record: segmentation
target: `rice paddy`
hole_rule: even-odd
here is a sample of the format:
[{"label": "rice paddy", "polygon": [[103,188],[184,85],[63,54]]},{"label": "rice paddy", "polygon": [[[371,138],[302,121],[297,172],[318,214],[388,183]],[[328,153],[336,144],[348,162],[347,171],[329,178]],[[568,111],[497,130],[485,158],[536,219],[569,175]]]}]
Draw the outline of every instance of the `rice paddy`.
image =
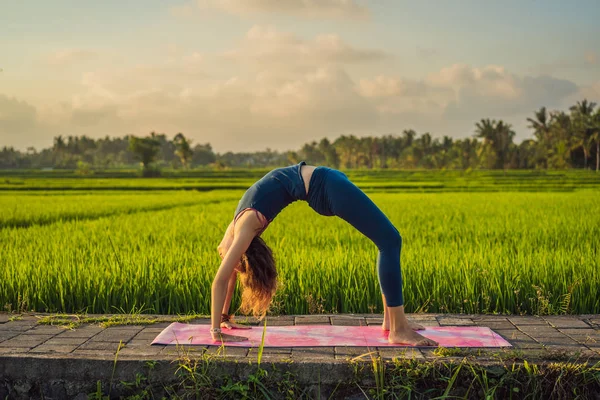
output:
[{"label": "rice paddy", "polygon": [[[104,183],[92,182],[104,190],[54,190],[18,191],[5,188],[0,194],[0,305],[13,309],[55,312],[109,313],[136,310],[162,314],[209,313],[211,283],[220,261],[216,250],[245,186],[252,184],[254,177],[237,178],[241,189],[219,190],[181,190],[176,178],[169,180],[169,190],[113,190],[123,181],[105,178]],[[406,175],[388,176],[354,173],[355,180],[396,225],[403,237],[402,264],[407,312],[559,314],[564,313],[599,313],[600,261],[600,179],[592,174],[568,174],[549,186],[518,175],[498,176],[470,190],[388,190],[384,187],[403,187],[412,181]],[[341,219],[316,215],[304,202],[296,202],[283,211],[262,236],[275,252],[281,284],[271,311],[276,314],[303,314],[315,312],[361,313],[382,312],[382,303],[376,269],[376,246]],[[463,178],[431,172],[427,179],[413,179],[414,185],[436,181],[448,189]],[[154,186],[157,181],[128,179],[135,187]],[[239,305],[239,291],[235,293],[232,311]],[[212,178],[219,185],[228,185],[228,180]],[[210,181],[193,178],[210,189]],[[79,179],[71,179],[74,188],[81,188]],[[50,178],[40,182],[52,187]]]}]

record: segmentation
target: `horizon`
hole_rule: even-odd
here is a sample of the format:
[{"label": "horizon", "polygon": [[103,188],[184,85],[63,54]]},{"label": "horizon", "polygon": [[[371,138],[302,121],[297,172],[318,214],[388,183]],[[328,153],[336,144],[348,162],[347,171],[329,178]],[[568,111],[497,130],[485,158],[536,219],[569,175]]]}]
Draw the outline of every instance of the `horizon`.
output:
[{"label": "horizon", "polygon": [[514,126],[516,143],[533,136],[525,120],[541,107],[563,110],[583,99],[600,103],[600,54],[594,41],[600,34],[596,21],[600,7],[592,0],[579,1],[576,8],[558,0],[524,3],[482,4],[474,0],[436,4],[412,4],[407,1],[297,0],[272,1],[266,0],[131,1],[124,5],[114,1],[82,5],[72,0],[61,0],[48,4],[38,4],[34,10],[25,3],[5,4],[0,20],[4,33],[0,38],[4,58],[0,58],[0,145],[24,150],[30,146],[40,149],[51,147],[54,136],[122,137],[126,135],[147,136],[152,131],[172,137],[181,132],[195,144],[210,143],[216,153],[297,150],[305,143],[347,135],[380,137],[413,128],[419,135],[428,132],[436,139],[446,135],[456,139],[474,136],[475,123],[484,118],[502,120]]}]

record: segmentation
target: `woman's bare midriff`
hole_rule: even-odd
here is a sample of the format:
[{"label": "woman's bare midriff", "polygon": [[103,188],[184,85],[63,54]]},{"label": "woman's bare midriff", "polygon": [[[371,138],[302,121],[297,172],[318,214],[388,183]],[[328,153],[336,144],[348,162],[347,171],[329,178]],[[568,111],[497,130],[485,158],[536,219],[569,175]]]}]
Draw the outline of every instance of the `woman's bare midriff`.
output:
[{"label": "woman's bare midriff", "polygon": [[310,180],[312,176],[313,172],[316,168],[315,166],[307,165],[302,165],[300,171],[302,177],[304,181],[305,191],[306,189],[306,193],[308,196]]}]

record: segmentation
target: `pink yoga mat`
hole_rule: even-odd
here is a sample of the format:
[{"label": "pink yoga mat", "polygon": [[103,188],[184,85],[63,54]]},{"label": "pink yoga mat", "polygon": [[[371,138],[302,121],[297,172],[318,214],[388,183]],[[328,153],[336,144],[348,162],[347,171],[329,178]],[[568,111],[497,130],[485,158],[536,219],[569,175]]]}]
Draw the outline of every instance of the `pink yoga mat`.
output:
[{"label": "pink yoga mat", "polygon": [[[299,325],[295,326],[267,326],[264,347],[310,347],[335,346],[408,347],[401,344],[389,344],[387,340],[388,332],[384,332],[380,326],[342,326],[320,325]],[[511,344],[487,327],[461,326],[449,326],[445,327],[428,327],[418,333],[438,342],[441,347],[510,347]],[[221,345],[221,341],[215,341],[211,338],[208,325],[188,324],[174,322],[163,330],[154,340],[151,344],[176,345]],[[263,327],[252,327],[252,329],[241,330],[237,329],[223,329],[223,332],[248,337],[248,341],[224,343],[226,346],[239,347],[260,347]]]}]

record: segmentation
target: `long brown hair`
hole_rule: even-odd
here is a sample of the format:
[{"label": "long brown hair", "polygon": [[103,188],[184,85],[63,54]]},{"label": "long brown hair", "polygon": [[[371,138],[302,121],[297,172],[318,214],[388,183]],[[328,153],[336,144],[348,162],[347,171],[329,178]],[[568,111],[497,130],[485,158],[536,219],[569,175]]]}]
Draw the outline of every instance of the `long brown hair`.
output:
[{"label": "long brown hair", "polygon": [[277,273],[273,256],[272,251],[267,245],[261,237],[255,236],[242,258],[240,280],[243,286],[242,293],[242,298],[241,311],[246,314],[250,313],[262,319],[266,314],[270,305],[277,288]]}]

